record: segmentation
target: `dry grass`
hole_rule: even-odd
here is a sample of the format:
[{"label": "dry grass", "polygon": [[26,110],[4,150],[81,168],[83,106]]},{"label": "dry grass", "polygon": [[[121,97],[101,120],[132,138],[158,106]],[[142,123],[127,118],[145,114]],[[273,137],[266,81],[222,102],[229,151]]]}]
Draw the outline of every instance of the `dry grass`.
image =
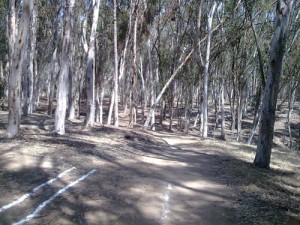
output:
[{"label": "dry grass", "polygon": [[[270,168],[269,170],[258,168],[252,165],[255,155],[255,146],[251,146],[232,142],[223,142],[218,144],[217,148],[222,153],[232,157],[224,166],[224,176],[227,176],[231,186],[238,192],[235,207],[237,212],[236,216],[242,220],[246,224],[291,224],[287,221],[299,218],[296,224],[300,224],[300,165],[300,153],[284,149],[279,146],[274,148]],[[214,145],[216,141],[212,141],[209,145]]]}]

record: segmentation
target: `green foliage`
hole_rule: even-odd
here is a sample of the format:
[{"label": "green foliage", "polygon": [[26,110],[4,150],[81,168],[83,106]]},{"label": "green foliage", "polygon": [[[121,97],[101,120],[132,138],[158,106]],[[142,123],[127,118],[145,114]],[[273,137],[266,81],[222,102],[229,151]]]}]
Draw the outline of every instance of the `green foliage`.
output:
[{"label": "green foliage", "polygon": [[123,42],[124,42],[127,35],[128,34],[129,18],[128,12],[124,10],[120,10],[119,8],[117,16],[118,20],[118,41],[122,43]]}]

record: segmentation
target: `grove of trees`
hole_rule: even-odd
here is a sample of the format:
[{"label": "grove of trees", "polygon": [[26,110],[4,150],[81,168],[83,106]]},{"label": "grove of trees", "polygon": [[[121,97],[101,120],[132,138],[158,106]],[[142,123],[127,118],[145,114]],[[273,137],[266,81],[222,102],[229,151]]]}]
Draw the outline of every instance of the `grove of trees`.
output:
[{"label": "grove of trees", "polygon": [[[23,116],[33,114],[43,99],[47,104],[47,114],[55,118],[55,132],[61,135],[65,134],[65,122],[80,116],[83,112],[85,116],[84,125],[90,127],[96,123],[119,126],[119,114],[121,110],[128,116],[128,126],[132,127],[138,123],[146,129],[155,129],[166,121],[171,131],[176,123],[186,135],[192,128],[196,128],[200,137],[205,138],[218,136],[225,141],[227,129],[235,133],[236,141],[242,141],[243,129],[243,118],[251,113],[252,125],[246,142],[251,144],[254,136],[258,134],[257,151],[254,163],[259,166],[269,168],[276,116],[275,110],[287,104],[287,131],[291,140],[295,132],[300,133],[300,120],[298,124],[299,132],[291,128],[294,103],[300,100],[300,52],[300,5],[298,1],[286,0],[208,0],[148,0],[39,0],[0,0],[0,100],[8,106],[7,136],[12,138],[18,135]],[[108,112],[103,111],[107,99]],[[213,119],[209,116],[209,112],[213,112]],[[289,147],[292,148],[294,143],[290,141]]]}]

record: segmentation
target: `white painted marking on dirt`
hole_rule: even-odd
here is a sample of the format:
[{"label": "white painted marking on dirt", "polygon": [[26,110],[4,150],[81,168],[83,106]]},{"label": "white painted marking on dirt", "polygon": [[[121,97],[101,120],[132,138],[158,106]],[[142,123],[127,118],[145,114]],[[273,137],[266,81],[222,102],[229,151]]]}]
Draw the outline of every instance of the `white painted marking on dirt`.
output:
[{"label": "white painted marking on dirt", "polygon": [[16,200],[0,208],[0,213],[12,207],[21,203],[25,200],[31,196],[36,192],[45,186],[48,185],[52,184],[55,181],[61,178],[67,174],[68,173],[77,168],[73,167],[61,173],[56,177],[36,187],[30,192],[23,195],[23,196]]},{"label": "white painted marking on dirt", "polygon": [[14,225],[23,225],[34,218],[37,217],[41,210],[44,208],[56,198],[73,186],[84,180],[89,176],[97,171],[98,170],[94,169],[92,170],[78,179],[69,184],[61,189],[53,195],[47,200],[42,203],[37,207],[33,213],[27,216],[22,220],[13,224]]},{"label": "white painted marking on dirt", "polygon": [[171,184],[168,184],[166,192],[163,198],[164,202],[163,201],[162,212],[161,217],[163,224],[166,224],[166,220],[170,211],[169,209],[170,203],[169,204],[170,197],[170,193],[173,188]]}]

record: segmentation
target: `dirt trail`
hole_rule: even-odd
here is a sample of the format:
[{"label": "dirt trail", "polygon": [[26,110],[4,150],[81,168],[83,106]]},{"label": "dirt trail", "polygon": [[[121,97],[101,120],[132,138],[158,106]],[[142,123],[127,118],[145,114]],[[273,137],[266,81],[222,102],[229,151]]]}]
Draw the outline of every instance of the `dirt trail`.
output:
[{"label": "dirt trail", "polygon": [[39,208],[42,203],[48,200],[60,190],[95,168],[97,171],[51,200],[35,217],[30,219],[29,224],[58,224],[62,225],[77,224],[147,224],[151,225],[202,224],[206,225],[223,224],[231,224],[232,194],[221,175],[220,170],[220,162],[225,161],[224,157],[212,151],[206,151],[191,140],[187,142],[182,138],[167,134],[154,137],[155,134],[143,134],[122,129],[98,128],[88,132],[69,129],[68,135],[60,137],[32,126],[30,130],[25,129],[20,137],[13,140],[1,139],[0,147],[1,151],[0,158],[1,167],[0,176],[0,208],[5,205],[32,191],[36,187],[72,167],[77,167],[63,177],[43,187],[19,204],[0,213],[0,225],[12,224],[22,220]]},{"label": "dirt trail", "polygon": [[[232,224],[230,217],[230,211],[233,206],[233,193],[226,184],[226,181],[220,177],[220,163],[224,160],[223,156],[217,154],[212,151],[208,151],[199,147],[199,141],[189,139],[184,137],[180,137],[164,135],[160,137],[170,146],[169,154],[173,157],[172,164],[178,170],[174,171],[167,169],[166,173],[172,174],[180,185],[175,185],[175,186],[170,193],[170,206],[168,216],[165,224]],[[178,216],[178,212],[182,212],[182,215]],[[182,204],[184,201],[186,205]]]},{"label": "dirt trail", "polygon": [[[155,132],[132,129],[97,126],[87,130],[82,127],[82,121],[67,122],[67,135],[58,136],[51,133],[54,122],[52,118],[42,114],[36,114],[25,119],[19,137],[12,140],[3,137],[5,132],[6,116],[0,112],[0,225],[10,225],[22,220],[37,210],[42,209],[27,224],[74,225],[109,225],[113,224],[124,225],[130,224],[137,225],[179,225],[184,224],[222,225],[237,224],[244,225],[261,224],[266,225],[299,224],[299,201],[300,197],[299,186],[299,153],[282,151],[276,148],[273,153],[272,170],[263,170],[253,167],[252,163],[255,152],[255,147],[232,142],[224,142],[213,139],[201,140],[195,136],[187,136],[163,131]],[[36,187],[54,178],[72,167],[76,168],[51,183],[44,186],[16,205],[3,211],[2,207],[32,191]],[[69,188],[65,188],[92,170],[96,171]],[[64,191],[56,195],[62,188]],[[289,223],[294,219],[297,223]],[[41,208],[44,202],[48,203]]]}]

